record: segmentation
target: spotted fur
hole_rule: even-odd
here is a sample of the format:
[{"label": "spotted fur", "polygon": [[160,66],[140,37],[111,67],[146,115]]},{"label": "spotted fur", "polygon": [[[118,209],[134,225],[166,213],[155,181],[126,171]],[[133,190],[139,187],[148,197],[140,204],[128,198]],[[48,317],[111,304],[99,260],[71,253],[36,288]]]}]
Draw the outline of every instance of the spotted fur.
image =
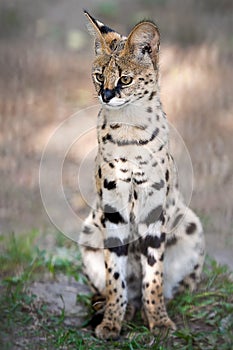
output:
[{"label": "spotted fur", "polygon": [[97,194],[93,209],[84,224],[80,239],[84,270],[94,291],[101,299],[100,305],[104,310],[104,314],[95,330],[96,336],[102,339],[117,338],[120,332],[123,319],[132,318],[136,310],[142,308],[145,321],[153,333],[157,327],[176,328],[167,313],[164,300],[187,287],[193,290],[200,278],[204,257],[204,238],[201,223],[195,214],[186,207],[178,190],[176,169],[169,148],[168,122],[160,101],[158,77],[158,66],[160,37],[158,28],[152,22],[144,21],[136,25],[127,38],[120,35],[86,13],[91,30],[94,35],[96,56],[93,64],[92,75],[94,84],[102,106],[98,116],[97,130],[98,138],[98,152],[96,160],[96,186]]}]

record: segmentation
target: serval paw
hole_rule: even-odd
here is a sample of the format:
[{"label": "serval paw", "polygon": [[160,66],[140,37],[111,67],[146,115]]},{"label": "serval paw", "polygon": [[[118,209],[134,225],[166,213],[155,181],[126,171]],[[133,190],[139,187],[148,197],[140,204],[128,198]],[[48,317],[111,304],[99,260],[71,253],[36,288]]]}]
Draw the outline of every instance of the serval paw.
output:
[{"label": "serval paw", "polygon": [[155,335],[161,334],[161,333],[165,335],[169,330],[174,331],[177,329],[175,324],[171,319],[167,317],[167,318],[160,321],[155,322],[151,322],[149,326],[151,333],[153,333]]},{"label": "serval paw", "polygon": [[96,327],[95,332],[96,337],[100,339],[108,339],[115,340],[119,338],[119,336],[121,328],[119,324],[104,321]]}]

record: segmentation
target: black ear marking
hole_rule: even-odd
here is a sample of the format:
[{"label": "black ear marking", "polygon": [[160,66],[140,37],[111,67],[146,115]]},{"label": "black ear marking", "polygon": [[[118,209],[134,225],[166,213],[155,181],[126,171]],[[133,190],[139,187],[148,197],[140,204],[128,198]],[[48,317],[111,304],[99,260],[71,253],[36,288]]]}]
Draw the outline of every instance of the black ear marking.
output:
[{"label": "black ear marking", "polygon": [[152,52],[152,49],[150,44],[146,44],[146,45],[142,47],[142,54],[145,54],[147,52],[149,54],[153,53]]},{"label": "black ear marking", "polygon": [[108,34],[110,32],[115,32],[115,31],[107,26],[104,25],[99,27],[101,34]]},{"label": "black ear marking", "polygon": [[90,18],[90,19],[97,28],[99,29],[100,33],[104,35],[104,34],[108,34],[110,32],[114,32],[116,31],[112,29],[104,24],[98,20],[97,20],[92,16],[90,14],[87,10],[84,10],[84,14],[88,17]]}]

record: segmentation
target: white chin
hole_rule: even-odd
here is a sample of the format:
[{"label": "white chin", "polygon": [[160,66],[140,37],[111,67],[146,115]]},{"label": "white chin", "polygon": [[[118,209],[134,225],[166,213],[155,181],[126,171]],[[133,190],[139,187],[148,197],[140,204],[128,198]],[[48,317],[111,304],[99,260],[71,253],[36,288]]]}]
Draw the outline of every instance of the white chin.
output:
[{"label": "white chin", "polygon": [[107,103],[103,102],[102,98],[100,96],[99,98],[100,100],[103,105],[107,107],[114,108],[118,108],[122,106],[126,103],[126,100],[124,99],[120,99],[116,97],[114,97]]}]

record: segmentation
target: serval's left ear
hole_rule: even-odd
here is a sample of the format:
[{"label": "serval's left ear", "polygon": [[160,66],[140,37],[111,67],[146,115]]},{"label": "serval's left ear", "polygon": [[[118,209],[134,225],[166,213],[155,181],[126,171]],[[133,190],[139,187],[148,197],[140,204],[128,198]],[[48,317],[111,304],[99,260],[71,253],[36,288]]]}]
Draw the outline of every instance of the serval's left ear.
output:
[{"label": "serval's left ear", "polygon": [[125,46],[125,50],[130,52],[136,59],[141,60],[144,58],[148,60],[148,55],[156,68],[158,61],[160,42],[160,36],[159,31],[156,25],[152,22],[147,21],[143,21],[135,26],[129,35]]},{"label": "serval's left ear", "polygon": [[96,55],[99,55],[105,52],[106,53],[111,53],[111,51],[108,44],[109,38],[110,37],[114,34],[116,34],[116,32],[102,23],[98,20],[94,19],[86,10],[84,10],[84,14],[85,14],[88,20],[88,24],[87,24],[89,32],[95,37],[95,51]]}]

